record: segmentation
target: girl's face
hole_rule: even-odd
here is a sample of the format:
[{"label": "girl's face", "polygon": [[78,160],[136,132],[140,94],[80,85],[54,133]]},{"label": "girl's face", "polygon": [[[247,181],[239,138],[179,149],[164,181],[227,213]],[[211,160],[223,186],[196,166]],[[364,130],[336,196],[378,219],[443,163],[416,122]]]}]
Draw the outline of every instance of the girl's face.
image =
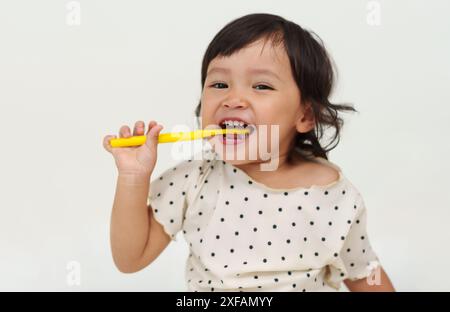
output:
[{"label": "girl's face", "polygon": [[[246,164],[264,159],[264,153],[270,153],[272,157],[279,157],[287,154],[291,148],[291,144],[297,132],[307,132],[314,127],[311,111],[300,104],[300,91],[292,75],[289,59],[282,45],[274,46],[270,40],[262,39],[251,44],[228,57],[219,56],[213,59],[209,64],[201,98],[201,112],[202,128],[223,128],[223,122],[227,120],[242,120],[245,124],[254,126],[256,130],[242,140],[227,140],[220,136],[212,137],[209,141],[222,158],[235,165]],[[279,128],[277,136],[274,126]],[[249,159],[249,155],[257,155],[256,160],[253,156]],[[262,140],[267,140],[266,145],[262,144]],[[258,143],[249,145],[250,141]]]}]

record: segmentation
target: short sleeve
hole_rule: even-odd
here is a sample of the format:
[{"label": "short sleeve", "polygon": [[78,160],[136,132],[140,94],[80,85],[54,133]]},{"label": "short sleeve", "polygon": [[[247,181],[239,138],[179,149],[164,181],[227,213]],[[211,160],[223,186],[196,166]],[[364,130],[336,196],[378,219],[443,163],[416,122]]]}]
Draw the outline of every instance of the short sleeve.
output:
[{"label": "short sleeve", "polygon": [[150,186],[147,206],[151,207],[155,220],[162,225],[166,233],[170,236],[172,240],[176,240],[176,234],[182,229],[185,212],[189,204],[188,197],[190,190],[198,177],[199,173],[196,167],[198,165],[196,160],[186,160],[179,163],[173,167],[168,169],[151,181]]},{"label": "short sleeve", "polygon": [[329,268],[331,270],[326,282],[338,289],[342,281],[346,279],[355,280],[361,279],[370,276],[375,269],[379,267],[380,263],[379,260],[370,243],[367,231],[367,212],[364,201],[360,194],[358,192],[354,205],[356,212],[351,223],[350,229],[344,238],[344,242],[336,260]]}]

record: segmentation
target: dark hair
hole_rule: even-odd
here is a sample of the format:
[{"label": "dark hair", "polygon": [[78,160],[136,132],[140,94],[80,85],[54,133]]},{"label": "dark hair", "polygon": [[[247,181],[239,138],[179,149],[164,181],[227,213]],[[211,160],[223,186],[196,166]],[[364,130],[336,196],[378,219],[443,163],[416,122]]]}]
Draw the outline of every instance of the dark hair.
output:
[{"label": "dark hair", "polygon": [[[343,125],[343,120],[338,115],[338,111],[357,111],[351,105],[333,104],[328,99],[332,90],[334,82],[334,73],[332,61],[324,47],[323,42],[314,32],[306,30],[298,25],[279,16],[268,14],[250,14],[239,18],[229,23],[213,38],[206,51],[202,62],[201,75],[202,91],[206,78],[207,68],[212,60],[218,56],[229,56],[250,44],[260,39],[271,39],[274,44],[283,43],[290,62],[293,76],[301,93],[301,102],[311,104],[316,123],[314,128],[306,133],[298,133],[292,144],[293,148],[298,147],[306,159],[312,155],[328,159],[327,153],[336,147],[340,139],[340,131]],[[334,134],[328,145],[322,147],[319,141],[324,135],[324,125],[328,128],[334,128]],[[195,116],[200,117],[201,101],[195,111]]]}]

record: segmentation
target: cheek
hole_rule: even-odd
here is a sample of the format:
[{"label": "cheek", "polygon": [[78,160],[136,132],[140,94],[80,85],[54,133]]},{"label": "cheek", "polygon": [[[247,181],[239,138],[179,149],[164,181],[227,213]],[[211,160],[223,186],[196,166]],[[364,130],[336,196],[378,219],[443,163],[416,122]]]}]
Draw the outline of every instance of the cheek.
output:
[{"label": "cheek", "polygon": [[208,125],[212,124],[214,121],[214,102],[203,93],[201,99],[201,111],[200,116],[202,123],[203,127],[205,127]]}]

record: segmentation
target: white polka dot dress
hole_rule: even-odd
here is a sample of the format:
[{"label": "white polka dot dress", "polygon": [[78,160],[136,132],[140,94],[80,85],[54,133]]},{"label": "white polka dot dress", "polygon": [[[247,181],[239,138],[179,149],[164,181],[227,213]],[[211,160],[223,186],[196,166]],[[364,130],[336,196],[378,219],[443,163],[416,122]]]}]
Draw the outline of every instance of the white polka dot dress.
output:
[{"label": "white polka dot dress", "polygon": [[178,232],[182,231],[190,249],[185,271],[187,290],[195,291],[337,291],[344,279],[358,279],[366,277],[380,264],[369,242],[366,229],[366,209],[360,193],[346,178],[339,167],[325,159],[316,157],[315,160],[333,167],[339,172],[339,180],[325,186],[313,186],[309,188],[273,189],[252,179],[242,170],[219,159],[214,151],[203,151],[203,156],[181,162],[164,172],[151,182],[148,203],[152,208],[156,219],[173,240]]}]

